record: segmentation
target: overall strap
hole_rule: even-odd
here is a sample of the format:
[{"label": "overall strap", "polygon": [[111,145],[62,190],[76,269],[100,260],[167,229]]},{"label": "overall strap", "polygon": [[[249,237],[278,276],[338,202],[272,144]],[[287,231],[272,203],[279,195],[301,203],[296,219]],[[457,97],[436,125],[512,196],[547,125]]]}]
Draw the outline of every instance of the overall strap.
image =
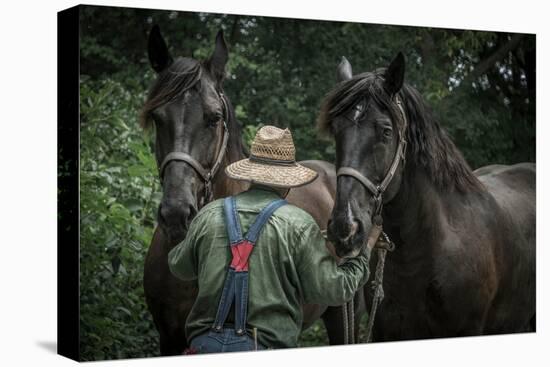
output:
[{"label": "overall strap", "polygon": [[243,239],[240,222],[237,210],[235,197],[229,197],[224,200],[224,211],[230,247],[232,255],[232,260],[228,270],[213,327],[214,331],[221,331],[226,320],[232,304],[235,303],[235,331],[237,335],[244,335],[247,318],[248,290],[248,260],[261,231],[273,213],[280,207],[288,203],[284,200],[280,199],[275,200],[270,203],[260,212],[251,226],[246,236]]},{"label": "overall strap", "polygon": [[236,205],[236,198],[233,196],[224,199],[224,209],[225,221],[229,240],[230,244],[235,244],[243,239],[241,227]]},{"label": "overall strap", "polygon": [[286,200],[281,199],[277,199],[268,204],[258,215],[246,234],[245,239],[251,243],[255,244],[264,226],[273,213],[279,208],[284,205],[287,204]]}]

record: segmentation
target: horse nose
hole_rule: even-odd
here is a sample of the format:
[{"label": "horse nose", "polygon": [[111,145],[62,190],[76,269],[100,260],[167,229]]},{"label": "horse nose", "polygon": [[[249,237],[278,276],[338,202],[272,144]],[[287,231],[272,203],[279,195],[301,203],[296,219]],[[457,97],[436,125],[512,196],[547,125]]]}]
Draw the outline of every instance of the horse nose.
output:
[{"label": "horse nose", "polygon": [[357,234],[359,226],[359,222],[355,219],[353,219],[349,222],[344,220],[336,221],[330,220],[328,224],[327,232],[329,239],[338,241],[339,242],[347,242],[351,238]]},{"label": "horse nose", "polygon": [[333,218],[329,220],[328,227],[328,234],[335,240],[342,242],[346,242],[350,239],[357,234],[359,227],[360,222],[354,216],[351,210],[351,206],[348,204],[346,208],[343,212],[338,213],[334,213]]},{"label": "horse nose", "polygon": [[348,236],[353,237],[357,232],[357,230],[359,226],[358,221],[355,219],[353,219],[350,228],[350,235]]},{"label": "horse nose", "polygon": [[194,205],[185,203],[178,203],[178,204],[167,201],[166,202],[162,202],[159,208],[159,222],[160,222],[169,227],[181,227],[186,230],[190,223],[197,213],[197,210]]}]

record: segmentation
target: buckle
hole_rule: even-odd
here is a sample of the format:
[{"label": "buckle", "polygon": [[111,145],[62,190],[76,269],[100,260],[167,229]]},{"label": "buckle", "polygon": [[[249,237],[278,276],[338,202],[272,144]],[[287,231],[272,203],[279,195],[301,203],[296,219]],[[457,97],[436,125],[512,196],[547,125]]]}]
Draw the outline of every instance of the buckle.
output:
[{"label": "buckle", "polygon": [[212,326],[211,330],[212,329],[215,332],[220,333],[222,330],[222,326],[220,325],[216,325],[218,326]]}]

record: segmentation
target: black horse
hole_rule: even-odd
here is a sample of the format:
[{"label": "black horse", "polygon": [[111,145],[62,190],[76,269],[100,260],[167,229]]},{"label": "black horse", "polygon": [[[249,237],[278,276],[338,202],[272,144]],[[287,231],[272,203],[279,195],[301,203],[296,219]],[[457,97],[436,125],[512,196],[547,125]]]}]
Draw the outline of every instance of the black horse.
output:
[{"label": "black horse", "polygon": [[[142,113],[142,126],[155,128],[155,153],[162,185],[163,195],[158,212],[158,223],[145,261],[144,274],[144,287],[147,304],[160,335],[161,355],[181,354],[187,346],[184,328],[187,317],[196,297],[198,283],[181,281],[171,274],[168,267],[167,253],[184,238],[191,221],[199,209],[210,200],[236,194],[246,189],[248,185],[244,182],[228,179],[223,170],[228,164],[247,157],[246,148],[242,141],[241,127],[235,116],[231,102],[222,90],[228,51],[222,32],[217,34],[214,52],[209,59],[203,61],[187,57],[172,58],[158,27],[154,26],[149,36],[148,52],[151,65],[157,73],[157,78],[150,91]],[[317,171],[320,177],[309,185],[292,189],[287,197],[288,202],[309,212],[322,229],[326,227],[333,206],[336,189],[335,167],[328,162],[316,161],[300,162]],[[344,339],[341,307],[328,307],[324,305],[304,305],[304,329],[322,315],[331,344],[341,344]],[[356,326],[364,308],[364,302],[362,296],[356,296]]]},{"label": "black horse", "polygon": [[[487,166],[472,172],[460,153],[433,115],[418,91],[404,82],[405,60],[400,52],[388,67],[353,76],[349,62],[344,58],[337,70],[341,81],[325,98],[318,121],[320,128],[332,134],[336,140],[337,196],[328,231],[339,256],[348,256],[362,246],[375,221],[382,221],[384,230],[395,243],[397,249],[387,255],[384,282],[385,297],[379,308],[373,332],[373,340],[380,341],[535,331],[535,163]],[[366,303],[370,306],[370,293],[366,291]]]}]

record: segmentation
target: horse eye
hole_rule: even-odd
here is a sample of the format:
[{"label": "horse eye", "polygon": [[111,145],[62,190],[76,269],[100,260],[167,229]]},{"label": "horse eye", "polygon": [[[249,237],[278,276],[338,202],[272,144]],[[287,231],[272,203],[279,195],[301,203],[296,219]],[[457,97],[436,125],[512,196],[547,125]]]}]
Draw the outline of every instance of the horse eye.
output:
[{"label": "horse eye", "polygon": [[208,125],[212,127],[216,127],[221,120],[222,120],[222,116],[220,114],[217,114],[209,116],[206,119]]},{"label": "horse eye", "polygon": [[383,128],[383,136],[386,138],[391,138],[393,132],[391,128]]}]

